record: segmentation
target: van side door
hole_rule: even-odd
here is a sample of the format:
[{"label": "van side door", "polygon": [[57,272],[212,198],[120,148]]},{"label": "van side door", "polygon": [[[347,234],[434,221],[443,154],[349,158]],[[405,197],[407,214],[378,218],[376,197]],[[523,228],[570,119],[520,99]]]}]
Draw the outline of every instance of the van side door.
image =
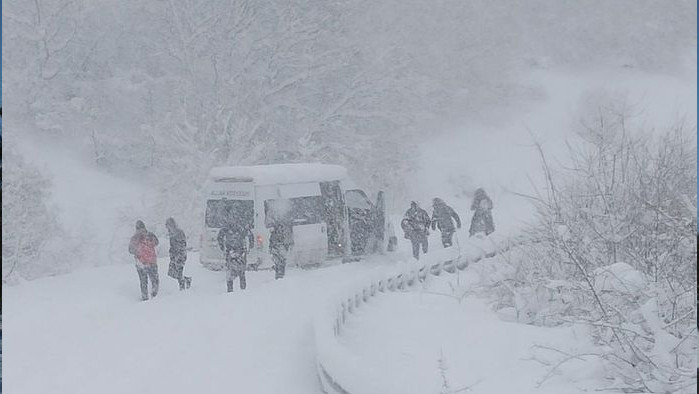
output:
[{"label": "van side door", "polygon": [[332,257],[344,256],[345,252],[345,212],[345,205],[342,191],[339,181],[332,181],[328,182],[320,182],[321,195],[323,200],[324,214],[324,219],[327,225],[327,237],[328,255]]}]

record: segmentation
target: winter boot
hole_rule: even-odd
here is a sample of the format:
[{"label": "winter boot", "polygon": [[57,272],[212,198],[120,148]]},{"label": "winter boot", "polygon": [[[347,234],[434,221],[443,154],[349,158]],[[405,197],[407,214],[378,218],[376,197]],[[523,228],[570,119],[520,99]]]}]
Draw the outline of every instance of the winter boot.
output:
[{"label": "winter boot", "polygon": [[227,292],[233,292],[233,281],[227,281]]},{"label": "winter boot", "polygon": [[185,285],[188,290],[191,287],[192,277],[186,277],[185,275],[184,279],[185,281]]}]

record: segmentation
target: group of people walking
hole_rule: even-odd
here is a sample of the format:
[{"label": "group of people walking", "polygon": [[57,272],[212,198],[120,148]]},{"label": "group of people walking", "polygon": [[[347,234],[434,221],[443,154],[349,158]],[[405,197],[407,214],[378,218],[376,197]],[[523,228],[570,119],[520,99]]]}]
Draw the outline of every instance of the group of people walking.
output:
[{"label": "group of people walking", "polygon": [[[401,222],[405,237],[411,241],[413,256],[419,260],[420,250],[427,254],[429,229],[440,230],[442,243],[444,248],[452,246],[454,234],[462,225],[459,215],[440,198],[434,198],[432,217],[413,200]],[[240,289],[246,289],[247,254],[254,246],[255,239],[250,225],[236,216],[233,210],[226,212],[226,223],[219,231],[217,238],[218,245],[225,257],[225,264],[227,291],[232,292],[234,288],[234,281],[238,277]],[[134,256],[140,283],[141,297],[144,301],[157,296],[159,287],[159,279],[156,250],[159,241],[156,235],[147,230],[143,221],[137,220],[136,231],[129,242],[129,252]],[[185,233],[178,226],[173,218],[168,218],[165,223],[170,243],[168,275],[178,281],[179,289],[184,290],[190,288],[193,278],[183,275],[184,267],[187,257],[187,245]],[[284,278],[287,258],[293,246],[293,225],[287,221],[279,219],[269,224],[270,229],[269,248],[276,279]],[[493,203],[483,189],[477,189],[470,209],[474,211],[469,231],[470,237],[481,232],[488,235],[494,231],[494,227],[492,215]],[[151,284],[151,293],[147,292],[149,279]]]},{"label": "group of people walking", "polygon": [[[151,288],[150,297],[156,297],[159,289],[159,276],[157,262],[157,255],[156,248],[159,243],[157,236],[151,232],[147,230],[143,221],[139,220],[136,223],[136,232],[132,237],[129,244],[129,253],[135,256],[136,267],[140,282],[141,297],[144,301],[149,299],[148,284],[149,279],[151,283]],[[169,254],[170,260],[168,275],[178,281],[180,291],[190,287],[192,278],[183,275],[184,266],[187,258],[186,245],[186,237],[183,231],[177,225],[173,218],[166,219],[166,225],[170,242]]]},{"label": "group of people walking", "polygon": [[[247,254],[254,246],[254,236],[250,225],[238,219],[233,211],[226,213],[227,221],[224,227],[219,231],[217,239],[220,249],[224,252],[227,283],[227,291],[232,293],[234,286],[234,280],[238,277],[240,289],[246,289],[246,282]],[[284,278],[287,258],[293,245],[293,227],[288,220],[278,219],[269,224],[270,228],[269,249],[275,273],[275,280]]]},{"label": "group of people walking", "polygon": [[[232,292],[234,288],[234,281],[238,277],[240,289],[246,289],[246,281],[247,255],[254,245],[254,237],[250,226],[237,219],[233,211],[226,214],[228,219],[224,227],[220,229],[217,238],[218,245],[225,257],[225,264],[227,291]],[[132,237],[129,244],[129,252],[134,256],[140,283],[141,297],[144,301],[157,296],[159,287],[159,279],[156,249],[159,243],[158,236],[147,230],[143,221],[139,220],[136,223],[136,232]],[[178,227],[173,218],[167,218],[166,225],[170,242],[169,255],[170,259],[168,275],[178,281],[179,289],[183,290],[191,288],[192,277],[182,275],[187,257],[187,246],[185,232]],[[286,221],[280,220],[271,224],[269,246],[276,280],[284,277],[287,258],[293,245],[293,227]],[[151,284],[151,293],[147,292],[149,279]]]},{"label": "group of people walking", "polygon": [[[458,214],[440,198],[434,198],[432,202],[433,212],[431,218],[425,209],[420,208],[417,202],[412,201],[410,207],[405,213],[401,223],[405,238],[411,240],[413,256],[418,260],[421,248],[424,255],[428,250],[428,240],[429,230],[440,229],[443,247],[450,247],[453,243],[453,236],[456,230],[461,228],[461,220]],[[492,215],[493,203],[483,189],[479,187],[474,194],[474,199],[470,209],[474,211],[469,232],[470,236],[480,233],[490,234],[495,231]]]}]

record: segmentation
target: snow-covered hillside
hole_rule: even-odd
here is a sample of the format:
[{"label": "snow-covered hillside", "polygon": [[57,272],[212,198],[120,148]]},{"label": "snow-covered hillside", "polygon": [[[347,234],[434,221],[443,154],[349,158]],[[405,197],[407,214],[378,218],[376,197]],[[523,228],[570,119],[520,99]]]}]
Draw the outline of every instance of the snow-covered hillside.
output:
[{"label": "snow-covered hillside", "polygon": [[696,52],[688,51],[681,72],[671,75],[661,75],[628,68],[599,68],[594,71],[584,72],[556,69],[536,70],[522,79],[537,92],[536,97],[521,101],[521,106],[494,106],[480,115],[451,126],[441,135],[425,142],[421,151],[419,168],[410,185],[408,195],[429,207],[433,197],[441,197],[454,206],[460,214],[470,213],[469,206],[473,191],[483,186],[493,198],[496,206],[494,214],[498,231],[514,235],[531,220],[534,213],[531,201],[521,195],[535,196],[544,186],[540,158],[533,143],[540,143],[548,156],[556,163],[568,164],[570,157],[568,143],[574,143],[583,123],[590,120],[590,114],[609,106],[618,106],[626,111],[629,129],[651,134],[662,134],[672,127],[682,123],[688,129],[696,128],[697,104]]},{"label": "snow-covered hillside", "polygon": [[[495,236],[517,241],[517,251],[472,267],[456,278],[440,277],[411,290],[381,296],[353,315],[339,341],[345,355],[399,393],[434,394],[518,392],[567,393],[603,389],[638,392],[689,392],[697,386],[691,356],[697,351],[695,261],[696,199],[697,40],[696,1],[620,0],[559,1],[455,0],[188,0],[148,2],[123,0],[5,0],[2,9],[5,112],[3,143],[3,307],[4,311],[3,382],[8,393],[319,393],[312,316],[361,279],[416,266],[399,222],[412,200],[433,214],[432,199],[441,197],[462,218],[453,249],[443,250],[439,230],[431,230],[429,259],[443,259],[467,244],[475,189],[484,188],[492,199]],[[370,198],[383,189],[398,244],[397,253],[371,256],[350,264],[332,262],[311,271],[291,267],[285,279],[276,282],[270,271],[250,272],[247,290],[226,293],[225,273],[208,271],[199,264],[197,250],[204,220],[204,180],[211,167],[310,162],[341,165]],[[161,292],[154,300],[141,302],[129,241],[139,219],[159,238]],[[191,289],[182,293],[167,275],[168,241],[164,223],[173,216],[186,234],[190,249],[186,272],[195,279]]]},{"label": "snow-covered hillside", "polygon": [[164,228],[164,220],[152,221],[148,212],[153,203],[154,190],[145,180],[134,177],[129,178],[116,176],[105,172],[91,162],[92,158],[81,150],[77,150],[59,139],[43,138],[31,134],[18,139],[18,150],[32,163],[46,173],[51,181],[50,198],[48,202],[51,210],[56,213],[67,238],[74,241],[74,245],[80,252],[79,258],[84,264],[75,263],[67,268],[72,268],[117,264],[131,261],[122,252],[133,232],[134,217],[144,218],[158,228]]},{"label": "snow-covered hillside", "polygon": [[[136,275],[125,247],[135,218],[142,217],[164,238],[159,219],[147,211],[155,192],[147,184],[107,174],[89,164],[89,157],[68,154],[69,150],[62,144],[42,144],[28,137],[19,142],[19,151],[53,177],[51,202],[67,232],[90,240],[75,267],[110,265],[20,284],[4,289],[5,337],[12,339],[4,345],[6,391],[28,393],[120,393],[139,389],[157,393],[216,392],[229,389],[260,393],[319,393],[312,336],[311,316],[331,296],[358,278],[371,275],[375,267],[405,266],[410,243],[399,235],[400,252],[396,255],[378,256],[356,264],[340,265],[309,271],[291,270],[288,279],[274,282],[270,272],[251,273],[248,291],[226,295],[223,274],[200,268],[196,253],[190,255],[188,270],[196,282],[190,292],[177,292],[176,283],[165,276],[166,261],[161,260],[162,293],[150,303],[138,303]],[[516,388],[530,392],[572,393],[604,387],[600,365],[592,359],[567,364],[553,372],[540,361],[556,362],[549,352],[535,346],[540,345],[574,353],[593,349],[587,334],[574,327],[542,328],[505,321],[488,307],[487,301],[471,295],[460,304],[446,294],[449,288],[447,280],[421,292],[386,296],[360,313],[349,325],[343,344],[356,358],[383,369],[381,376],[397,381],[400,392],[426,392],[443,384],[440,359],[447,365],[445,374],[452,389],[466,386],[495,393]],[[527,177],[537,173],[536,154],[530,144],[532,136],[518,131],[527,127],[556,155],[564,155],[563,144],[569,134],[558,134],[581,110],[588,82],[578,82],[579,89],[571,91],[569,77],[544,74],[545,98],[532,104],[521,120],[503,121],[502,128],[485,127],[466,132],[456,130],[424,147],[419,175],[425,182],[415,183],[411,192],[427,208],[432,197],[444,197],[462,215],[463,227],[458,238],[464,239],[470,218],[470,191],[482,185],[494,195],[497,232],[515,236],[534,214],[529,203],[514,193],[531,191]],[[659,125],[677,113],[687,113],[689,118],[697,116],[687,104],[691,90],[673,79],[659,81],[650,77],[631,87],[631,81],[618,85],[634,99],[643,99],[649,90],[657,100],[675,103],[673,112],[666,106],[651,105],[641,121]],[[431,233],[430,241],[433,252],[441,249],[438,232]],[[504,372],[510,379],[499,379]]]}]

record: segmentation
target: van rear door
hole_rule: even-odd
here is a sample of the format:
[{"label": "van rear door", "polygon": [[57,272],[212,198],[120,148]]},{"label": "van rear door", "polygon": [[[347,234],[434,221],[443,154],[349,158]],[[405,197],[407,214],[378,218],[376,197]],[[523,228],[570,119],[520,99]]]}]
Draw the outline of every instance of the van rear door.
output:
[{"label": "van rear door", "polygon": [[323,200],[318,183],[298,184],[280,185],[279,190],[282,198],[288,200],[288,217],[293,227],[293,236],[294,240],[293,255],[294,260],[298,265],[317,264],[322,263],[327,257],[327,226],[324,220],[324,209]]},{"label": "van rear door", "polygon": [[253,200],[247,200],[229,199],[224,197],[219,199],[211,198],[207,201],[205,216],[206,228],[206,233],[202,250],[205,260],[223,262],[224,257],[219,247],[217,239],[218,234],[221,228],[225,226],[228,220],[242,221],[251,228],[253,227],[254,209],[254,204]]},{"label": "van rear door", "polygon": [[207,266],[217,269],[223,268],[224,257],[218,245],[217,238],[219,231],[227,223],[229,211],[232,215],[231,219],[244,222],[253,229],[254,224],[254,186],[250,177],[218,177],[209,180],[207,184],[207,195],[205,217],[205,231],[202,238],[200,261]]}]

